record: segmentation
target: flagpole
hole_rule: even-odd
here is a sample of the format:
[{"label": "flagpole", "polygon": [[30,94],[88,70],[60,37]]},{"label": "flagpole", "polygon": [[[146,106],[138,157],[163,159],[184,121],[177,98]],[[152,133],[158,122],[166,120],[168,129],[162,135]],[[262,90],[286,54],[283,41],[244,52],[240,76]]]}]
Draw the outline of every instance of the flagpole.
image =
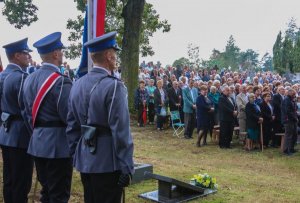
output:
[{"label": "flagpole", "polygon": [[[95,0],[88,0],[88,41],[92,39],[93,39],[93,11],[94,13],[93,2]],[[90,56],[88,53],[88,70],[89,72],[92,68],[92,61]]]}]

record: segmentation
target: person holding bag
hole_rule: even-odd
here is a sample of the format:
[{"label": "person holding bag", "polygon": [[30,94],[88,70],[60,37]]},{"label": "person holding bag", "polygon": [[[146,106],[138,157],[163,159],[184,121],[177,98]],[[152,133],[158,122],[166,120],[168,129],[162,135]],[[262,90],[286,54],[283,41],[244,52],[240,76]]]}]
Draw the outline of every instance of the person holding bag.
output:
[{"label": "person holding bag", "polygon": [[157,118],[157,130],[163,130],[163,125],[165,122],[167,114],[167,110],[169,101],[167,91],[161,87],[163,87],[163,80],[158,80],[157,83],[157,89],[155,89],[154,94],[154,101]]}]

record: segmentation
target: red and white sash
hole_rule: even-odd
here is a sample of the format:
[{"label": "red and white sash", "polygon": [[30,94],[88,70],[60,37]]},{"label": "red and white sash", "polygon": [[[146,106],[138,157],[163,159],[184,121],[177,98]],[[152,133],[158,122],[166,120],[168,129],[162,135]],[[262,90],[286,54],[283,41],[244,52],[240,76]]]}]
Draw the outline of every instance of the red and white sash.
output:
[{"label": "red and white sash", "polygon": [[58,73],[55,72],[51,74],[42,85],[37,94],[33,104],[32,111],[32,123],[34,129],[34,127],[36,118],[41,104],[44,98],[51,89],[55,83],[55,82],[62,76]]}]

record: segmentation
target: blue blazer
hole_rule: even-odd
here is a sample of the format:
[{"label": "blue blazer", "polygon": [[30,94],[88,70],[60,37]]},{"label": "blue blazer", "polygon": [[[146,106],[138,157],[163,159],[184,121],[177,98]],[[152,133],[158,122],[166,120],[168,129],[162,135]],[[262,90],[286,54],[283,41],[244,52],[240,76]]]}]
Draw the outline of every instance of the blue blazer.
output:
[{"label": "blue blazer", "polygon": [[[198,96],[198,91],[197,89],[193,87],[192,90],[192,95],[190,89],[188,86],[187,88],[186,88],[182,90],[183,100],[183,112],[186,113],[193,113],[194,111],[193,107],[192,107],[195,103],[196,105],[196,100]],[[193,93],[193,98],[192,96]]]},{"label": "blue blazer", "polygon": [[30,138],[30,129],[28,125],[27,127],[25,122],[27,118],[25,112],[24,107],[22,87],[26,78],[28,74],[21,69],[22,68],[15,64],[9,64],[5,70],[1,73],[0,80],[1,85],[0,85],[2,93],[0,100],[1,102],[1,112],[8,113],[16,118],[12,119],[9,131],[5,132],[4,128],[1,124],[0,135],[0,145],[25,149],[27,149]]},{"label": "blue blazer", "polygon": [[[67,136],[73,159],[73,165],[79,172],[86,173],[105,173],[119,171],[125,174],[134,172],[133,155],[133,142],[131,134],[127,95],[127,89],[121,81],[111,76],[104,70],[99,68],[93,68],[90,72],[75,82],[70,94],[68,119]],[[97,139],[97,149],[95,154],[91,154],[81,135],[81,125],[85,123],[87,109],[88,109],[87,124],[92,125],[101,126],[111,131],[99,132]],[[103,77],[105,78],[96,87],[91,95],[89,95],[93,86]],[[89,109],[86,99],[90,96]]]},{"label": "blue blazer", "polygon": [[[33,103],[40,88],[47,78],[54,72],[59,72],[59,69],[52,65],[44,64],[41,68],[28,76],[24,84],[24,101],[27,119],[33,131],[29,144],[28,153],[36,157],[49,158],[66,158],[70,157],[70,151],[68,145],[66,134],[66,127],[40,127],[36,126],[33,130],[32,123],[32,109]],[[46,95],[41,105],[37,116],[36,121],[44,121],[42,122],[57,121],[66,124],[68,109],[68,98],[72,85],[72,81],[68,77],[61,75],[49,92]]]}]

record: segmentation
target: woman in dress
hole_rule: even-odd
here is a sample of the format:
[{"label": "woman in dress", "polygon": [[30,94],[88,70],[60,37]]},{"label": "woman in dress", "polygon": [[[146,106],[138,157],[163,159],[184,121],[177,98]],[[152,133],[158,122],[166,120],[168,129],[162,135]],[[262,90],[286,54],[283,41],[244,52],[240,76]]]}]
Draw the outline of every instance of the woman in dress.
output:
[{"label": "woman in dress", "polygon": [[252,93],[251,92],[248,96],[248,101],[249,101],[246,105],[245,111],[246,113],[246,126],[248,137],[247,135],[246,146],[246,150],[248,151],[253,150],[254,146],[253,143],[258,141],[259,135],[260,123],[264,122],[263,121],[263,117],[262,119],[261,114],[260,107],[254,102],[255,100],[255,95]]},{"label": "woman in dress", "polygon": [[207,133],[210,127],[210,113],[214,110],[212,102],[208,99],[207,94],[208,90],[206,85],[202,85],[200,88],[200,94],[197,98],[196,102],[197,118],[197,132],[198,134],[196,146],[199,147],[201,146],[201,141],[203,137],[203,145],[204,145],[208,144],[206,143]]}]

